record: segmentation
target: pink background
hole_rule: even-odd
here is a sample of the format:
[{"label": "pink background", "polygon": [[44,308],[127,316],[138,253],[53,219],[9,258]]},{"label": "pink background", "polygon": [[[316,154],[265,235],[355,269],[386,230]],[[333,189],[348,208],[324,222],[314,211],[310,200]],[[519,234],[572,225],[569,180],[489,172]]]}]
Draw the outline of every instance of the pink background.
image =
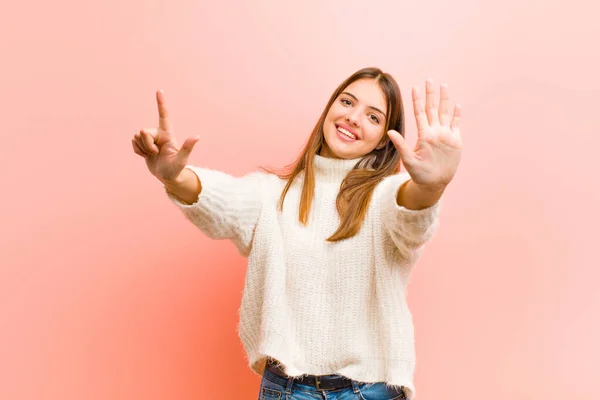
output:
[{"label": "pink background", "polygon": [[361,67],[378,66],[396,76],[403,92],[409,121],[408,138],[416,138],[409,88],[430,78],[449,84],[451,99],[463,105],[462,133],[465,147],[462,165],[446,196],[440,229],[415,271],[409,294],[417,332],[417,395],[420,400],[598,399],[600,350],[598,233],[600,193],[598,176],[599,114],[598,7],[582,1],[358,1],[168,1],[145,0],[90,2],[58,0],[6,4],[0,16],[1,83],[0,176],[2,199],[0,214],[0,400],[201,399],[256,399],[260,380],[247,367],[235,329],[246,263],[229,242],[211,241],[181,216],[130,146],[135,131],[158,123],[154,90],[164,88],[178,138],[202,135],[190,161],[238,175],[262,165],[281,166],[294,160],[336,84]]}]

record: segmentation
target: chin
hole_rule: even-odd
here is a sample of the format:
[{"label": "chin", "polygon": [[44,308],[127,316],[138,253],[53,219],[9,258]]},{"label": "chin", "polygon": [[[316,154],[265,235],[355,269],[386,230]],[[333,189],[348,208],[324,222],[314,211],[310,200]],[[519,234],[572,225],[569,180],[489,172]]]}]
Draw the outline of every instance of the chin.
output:
[{"label": "chin", "polygon": [[348,149],[347,146],[340,146],[336,143],[332,146],[328,145],[328,149],[327,153],[331,156],[341,159],[352,159],[361,157],[362,154],[353,149]]},{"label": "chin", "polygon": [[321,151],[321,155],[326,154],[324,155],[342,159],[352,159],[356,158],[361,157],[360,150],[356,148],[357,142],[352,143],[342,142],[334,133],[333,137],[329,136],[330,137],[326,136],[325,141],[326,148]]}]

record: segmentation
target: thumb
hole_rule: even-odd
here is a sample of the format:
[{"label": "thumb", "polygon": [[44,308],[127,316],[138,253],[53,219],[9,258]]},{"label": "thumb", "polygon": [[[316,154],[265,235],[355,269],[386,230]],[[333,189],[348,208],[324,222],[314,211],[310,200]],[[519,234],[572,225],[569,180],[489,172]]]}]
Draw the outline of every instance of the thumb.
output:
[{"label": "thumb", "polygon": [[402,160],[406,163],[410,163],[413,157],[413,151],[409,148],[407,143],[404,137],[398,132],[394,130],[391,130],[387,132],[390,139],[393,143],[398,151]]},{"label": "thumb", "polygon": [[200,138],[197,136],[193,138],[187,138],[179,150],[177,154],[177,158],[179,163],[182,164],[186,164],[189,157],[195,145],[199,140]]}]

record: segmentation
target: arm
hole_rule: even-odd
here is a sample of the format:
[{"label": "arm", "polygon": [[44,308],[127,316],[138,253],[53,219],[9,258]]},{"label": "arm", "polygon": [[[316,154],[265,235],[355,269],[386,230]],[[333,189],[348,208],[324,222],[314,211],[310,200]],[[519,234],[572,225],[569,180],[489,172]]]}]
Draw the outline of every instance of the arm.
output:
[{"label": "arm", "polygon": [[220,171],[187,165],[184,170],[188,178],[182,179],[183,183],[174,187],[165,185],[165,189],[168,196],[183,213],[187,219],[195,225],[209,237],[215,239],[229,239],[233,241],[242,255],[248,255],[250,251],[255,229],[262,206],[263,195],[267,189],[266,181],[268,174],[261,172],[251,173],[241,177],[235,177]]},{"label": "arm", "polygon": [[239,179],[221,172],[187,165],[187,161],[192,150],[199,137],[188,138],[180,148],[173,133],[163,93],[160,89],[156,94],[159,114],[159,125],[157,129],[143,129],[131,139],[134,152],[145,159],[148,170],[163,184],[168,196],[181,210],[187,218],[212,239],[231,239],[242,254],[247,255],[250,249],[254,231],[262,205],[264,174],[249,174]]},{"label": "arm", "polygon": [[[382,182],[378,197],[381,221],[385,233],[391,240],[403,259],[409,262],[417,258],[423,245],[432,238],[438,226],[441,197],[437,199],[437,195],[430,197],[428,193],[421,193],[419,188],[413,184],[408,173],[400,173],[387,178]],[[435,203],[424,206],[436,199]]]},{"label": "arm", "polygon": [[458,126],[461,116],[461,107],[456,104],[452,116],[450,112],[448,89],[446,85],[441,85],[439,107],[436,106],[435,92],[432,80],[427,80],[425,105],[417,87],[412,88],[413,105],[417,127],[417,142],[414,149],[410,148],[404,138],[399,132],[392,130],[387,132],[399,153],[406,172],[389,179],[383,191],[382,214],[382,223],[403,256],[414,259],[420,247],[433,236],[437,225],[440,201],[447,185],[452,181],[460,161],[462,150],[462,142]]}]

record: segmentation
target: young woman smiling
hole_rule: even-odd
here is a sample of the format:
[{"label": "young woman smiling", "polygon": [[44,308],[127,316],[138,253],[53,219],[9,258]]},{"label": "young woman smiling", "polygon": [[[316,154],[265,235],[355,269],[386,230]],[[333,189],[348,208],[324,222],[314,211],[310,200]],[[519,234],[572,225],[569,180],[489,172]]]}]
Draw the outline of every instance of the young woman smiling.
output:
[{"label": "young woman smiling", "polygon": [[[405,296],[409,276],[427,241],[432,238],[437,225],[441,196],[454,176],[460,161],[462,145],[459,131],[460,107],[456,105],[451,114],[447,85],[441,85],[439,98],[431,80],[426,81],[425,102],[416,86],[412,92],[418,135],[416,146],[410,149],[404,139],[405,121],[400,90],[394,78],[376,68],[365,68],[355,73],[339,85],[332,95],[297,161],[286,172],[257,171],[238,178],[215,170],[186,165],[198,137],[189,138],[179,147],[171,127],[163,92],[157,91],[159,118],[158,128],[141,130],[132,140],[134,151],[145,159],[149,171],[163,184],[167,194],[187,218],[213,239],[231,239],[242,254],[249,258],[240,313],[239,332],[251,369],[262,376],[259,399],[337,399],[388,400],[414,397],[413,375],[415,363],[413,324]],[[407,172],[400,172],[401,161]]]}]

